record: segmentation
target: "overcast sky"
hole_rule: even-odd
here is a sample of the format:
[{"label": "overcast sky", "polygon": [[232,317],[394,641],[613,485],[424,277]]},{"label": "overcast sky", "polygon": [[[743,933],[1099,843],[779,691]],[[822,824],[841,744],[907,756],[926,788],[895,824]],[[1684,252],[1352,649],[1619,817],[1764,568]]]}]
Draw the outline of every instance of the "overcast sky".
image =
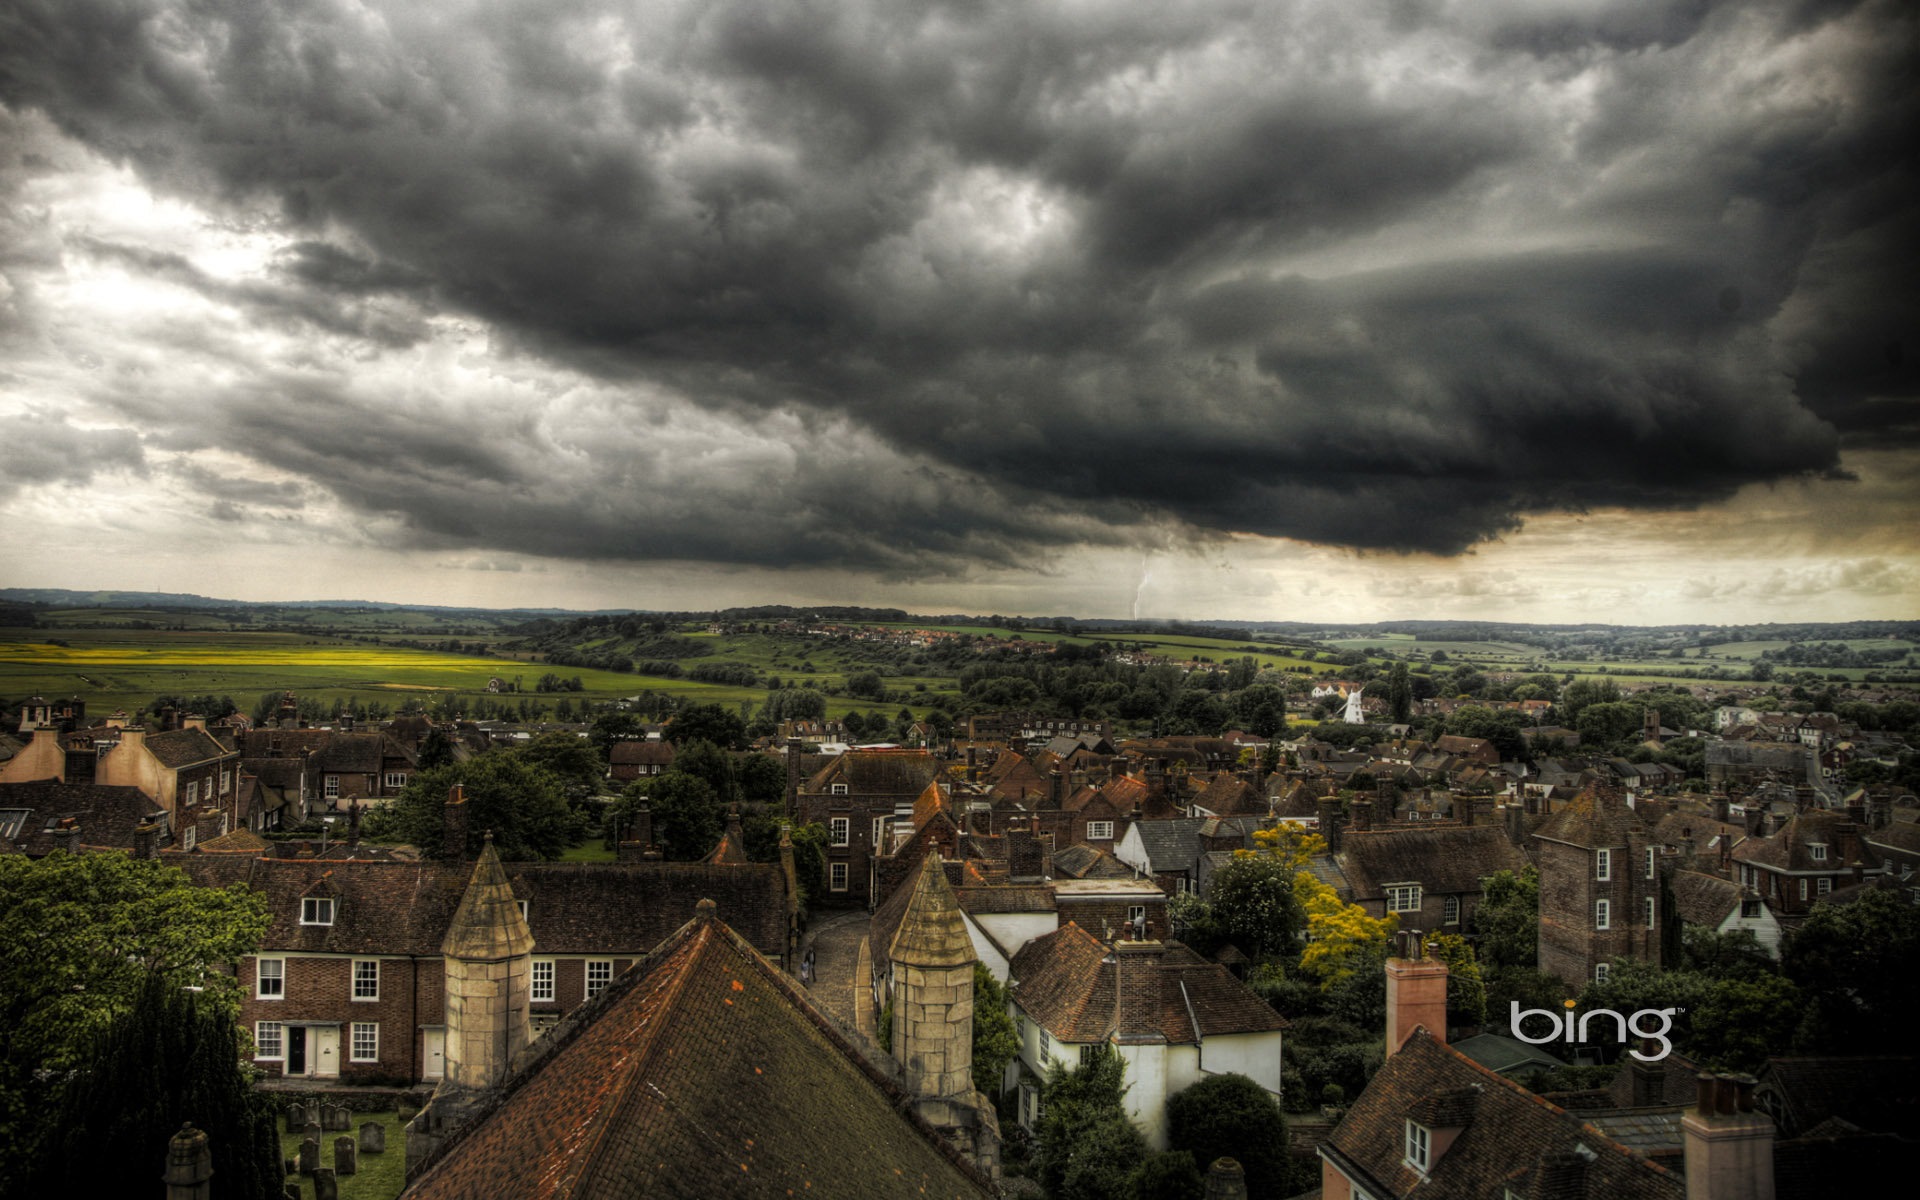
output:
[{"label": "overcast sky", "polygon": [[0,585],[178,590],[247,598],[658,608],[832,601],[1007,613],[1324,620],[1434,617],[1647,623],[1914,617],[1920,589],[1920,417],[1916,372],[1916,11],[1910,1],[1710,3],[1706,0],[1231,0],[1219,3],[678,0],[0,0]]}]

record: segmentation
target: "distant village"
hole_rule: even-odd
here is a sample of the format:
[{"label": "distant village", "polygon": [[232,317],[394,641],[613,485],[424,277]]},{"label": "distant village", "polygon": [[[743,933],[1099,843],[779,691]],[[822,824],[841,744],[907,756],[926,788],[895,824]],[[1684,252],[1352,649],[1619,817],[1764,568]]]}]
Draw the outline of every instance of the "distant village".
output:
[{"label": "distant village", "polygon": [[[1194,1144],[1181,1095],[1235,1076],[1287,1114],[1283,1146],[1244,1146],[1192,1163],[1209,1196],[1749,1197],[1798,1195],[1910,1161],[1916,1145],[1909,1046],[1857,1045],[1850,1054],[1761,1053],[1748,1071],[1711,1071],[1679,1050],[1649,1063],[1603,1037],[1547,1048],[1485,1000],[1460,1020],[1459,978],[1481,979],[1494,912],[1520,879],[1536,890],[1523,948],[1552,1005],[1602,993],[1620,972],[1673,969],[1704,933],[1778,963],[1802,928],[1850,905],[1920,906],[1920,803],[1894,767],[1912,761],[1915,733],[1850,720],[1911,701],[1877,686],[1781,707],[1766,687],[1666,685],[1685,713],[1640,706],[1633,727],[1594,745],[1562,695],[1499,699],[1398,695],[1388,682],[1313,677],[1294,686],[1288,707],[1326,723],[1174,735],[1029,709],[903,723],[879,744],[826,717],[792,718],[719,749],[778,788],[727,806],[711,845],[665,853],[648,791],[690,753],[682,718],[628,719],[594,743],[605,790],[638,798],[604,835],[613,861],[504,861],[458,786],[420,798],[424,758],[459,765],[555,736],[589,741],[593,722],[311,719],[290,693],[272,714],[90,714],[84,699],[29,699],[0,747],[0,856],[115,854],[177,866],[202,888],[244,887],[266,898],[271,923],[257,951],[234,964],[253,1064],[294,1125],[362,1090],[401,1098],[408,1195],[1065,1195],[1047,1109],[1062,1074],[1119,1059],[1132,1165]],[[1285,938],[1336,946],[1335,928],[1363,928],[1354,977],[1294,975],[1234,917],[1261,864],[1277,860],[1313,897]],[[381,808],[430,804],[439,845],[374,841],[364,830]],[[1011,1038],[989,1071],[975,1056],[976,995],[992,996]],[[812,633],[926,645],[951,633],[821,626]],[[315,1145],[287,1181],[322,1196],[338,1184]],[[747,852],[753,821],[777,825],[778,839]],[[1359,998],[1336,1015],[1308,994]],[[1445,731],[1464,711],[1486,736]],[[1372,1028],[1328,1032],[1359,1012]],[[1586,698],[1618,709],[1628,689]]]}]

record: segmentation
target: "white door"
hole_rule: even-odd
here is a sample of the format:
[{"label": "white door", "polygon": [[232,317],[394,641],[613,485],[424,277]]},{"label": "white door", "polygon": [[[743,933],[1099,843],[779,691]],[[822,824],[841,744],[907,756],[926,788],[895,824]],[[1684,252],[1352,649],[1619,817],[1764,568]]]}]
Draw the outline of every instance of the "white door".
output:
[{"label": "white door", "polygon": [[337,1077],[339,1073],[339,1029],[335,1027],[317,1027],[312,1030],[310,1058],[311,1074],[317,1077]]},{"label": "white door", "polygon": [[444,1077],[445,1069],[444,1055],[445,1049],[445,1028],[429,1028],[424,1031],[424,1056],[423,1079],[436,1080]]}]

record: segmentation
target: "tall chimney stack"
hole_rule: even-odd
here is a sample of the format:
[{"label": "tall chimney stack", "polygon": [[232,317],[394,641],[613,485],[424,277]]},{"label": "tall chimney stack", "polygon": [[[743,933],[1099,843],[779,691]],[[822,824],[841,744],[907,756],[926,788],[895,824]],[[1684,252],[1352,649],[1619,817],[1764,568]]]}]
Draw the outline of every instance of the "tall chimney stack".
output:
[{"label": "tall chimney stack", "polygon": [[1685,1113],[1680,1121],[1683,1137],[1687,1200],[1727,1200],[1736,1196],[1746,1200],[1773,1200],[1775,1193],[1773,1166],[1774,1125],[1770,1117],[1754,1109],[1752,1076],[1700,1074],[1696,1106]]},{"label": "tall chimney stack", "polygon": [[1386,961],[1387,1053],[1392,1054],[1398,1050],[1415,1027],[1423,1025],[1435,1039],[1444,1043],[1447,1035],[1446,1005],[1448,970],[1444,962],[1424,955],[1424,934],[1417,930],[1403,930],[1396,934],[1401,954]]},{"label": "tall chimney stack", "polygon": [[456,784],[451,787],[443,809],[443,854],[448,861],[455,862],[465,861],[467,857],[468,835],[470,812],[462,785]]}]

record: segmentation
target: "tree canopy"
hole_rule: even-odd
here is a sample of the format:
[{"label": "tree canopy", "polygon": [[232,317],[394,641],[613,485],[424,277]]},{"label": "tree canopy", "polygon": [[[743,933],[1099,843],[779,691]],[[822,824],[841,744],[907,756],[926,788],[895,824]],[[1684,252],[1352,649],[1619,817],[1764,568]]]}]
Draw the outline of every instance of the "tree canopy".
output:
[{"label": "tree canopy", "polygon": [[0,1052],[0,1138],[15,1148],[31,1144],[33,1130],[55,1098],[55,1082],[76,1067],[116,1017],[129,1011],[150,980],[170,988],[199,987],[206,1006],[237,1014],[240,994],[233,977],[222,969],[256,950],[269,922],[263,897],[241,886],[223,890],[196,887],[182,870],[117,854],[70,855],[58,850],[42,859],[0,856]]},{"label": "tree canopy", "polygon": [[1254,1080],[1242,1074],[1211,1075],[1168,1098],[1166,1111],[1169,1149],[1190,1151],[1196,1165],[1209,1164],[1222,1156],[1237,1159],[1246,1173],[1249,1200],[1278,1200],[1299,1190],[1305,1183],[1296,1178],[1289,1156],[1286,1122],[1277,1100]]},{"label": "tree canopy", "polygon": [[584,819],[571,812],[561,781],[547,770],[512,752],[492,751],[465,761],[418,772],[396,800],[371,812],[365,825],[369,837],[413,843],[426,859],[444,858],[444,803],[453,786],[462,786],[468,808],[466,857],[476,857],[489,830],[497,853],[508,861],[557,858],[584,834]]}]

